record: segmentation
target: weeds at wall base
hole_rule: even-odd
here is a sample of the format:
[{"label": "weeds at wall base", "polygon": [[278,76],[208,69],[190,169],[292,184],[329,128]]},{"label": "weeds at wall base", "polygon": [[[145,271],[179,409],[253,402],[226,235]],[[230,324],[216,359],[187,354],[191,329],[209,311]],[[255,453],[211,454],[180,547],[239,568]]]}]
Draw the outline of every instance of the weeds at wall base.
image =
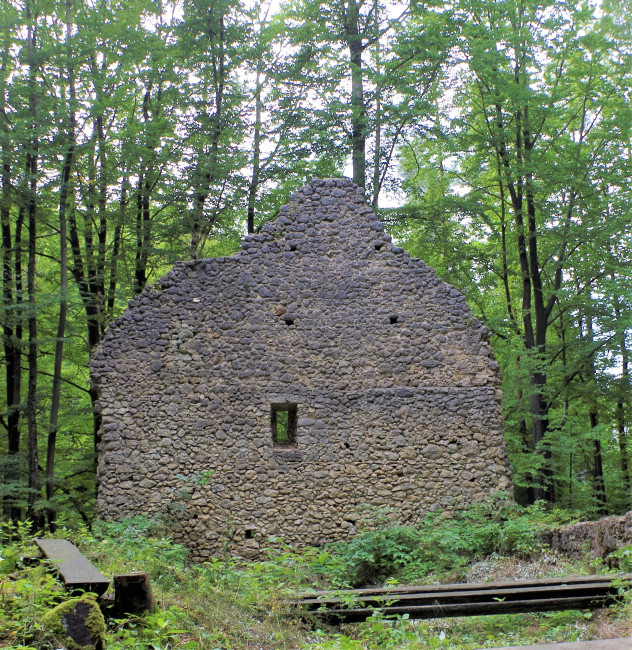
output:
[{"label": "weeds at wall base", "polygon": [[[460,517],[445,519],[436,516],[425,526],[410,528],[398,526],[363,532],[349,544],[296,550],[283,546],[278,539],[263,562],[251,563],[236,558],[216,559],[200,564],[189,564],[185,548],[162,536],[160,527],[145,518],[110,524],[97,522],[91,531],[84,527],[57,532],[74,543],[107,575],[143,569],[149,572],[158,603],[157,613],[139,617],[124,617],[108,621],[107,640],[108,649],[139,648],[265,648],[365,649],[380,648],[443,648],[455,650],[632,635],[632,605],[626,594],[618,606],[597,612],[569,612],[411,621],[405,616],[390,620],[377,612],[365,623],[334,628],[303,622],[285,605],[285,598],[298,591],[333,587],[344,588],[368,568],[382,580],[394,584],[407,582],[410,577],[425,584],[458,580],[517,579],[588,572],[587,560],[571,561],[542,548],[532,534],[551,514],[517,510],[501,505],[492,506],[483,504]],[[0,647],[48,649],[39,624],[44,613],[64,595],[61,588],[43,566],[26,567],[19,557],[36,554],[27,525],[4,536],[0,565]],[[631,555],[622,550],[619,560],[623,568]],[[602,563],[597,570],[607,571]],[[487,540],[481,548],[479,540]]]}]

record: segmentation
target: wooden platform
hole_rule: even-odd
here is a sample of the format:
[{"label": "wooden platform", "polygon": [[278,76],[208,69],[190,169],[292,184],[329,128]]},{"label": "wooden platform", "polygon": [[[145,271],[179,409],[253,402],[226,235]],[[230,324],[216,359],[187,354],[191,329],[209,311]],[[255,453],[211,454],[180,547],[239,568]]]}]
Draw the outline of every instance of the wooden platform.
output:
[{"label": "wooden platform", "polygon": [[71,543],[62,539],[35,539],[36,543],[44,557],[54,562],[60,578],[67,590],[72,591],[81,591],[95,593],[100,596],[108,589],[111,581],[107,578]]},{"label": "wooden platform", "polygon": [[410,619],[420,619],[533,612],[576,609],[593,609],[605,606],[614,601],[621,587],[629,588],[632,583],[632,574],[613,576],[585,576],[513,582],[469,583],[316,592],[300,594],[290,605],[334,624],[364,621],[377,609],[385,616],[397,616],[406,614]]}]

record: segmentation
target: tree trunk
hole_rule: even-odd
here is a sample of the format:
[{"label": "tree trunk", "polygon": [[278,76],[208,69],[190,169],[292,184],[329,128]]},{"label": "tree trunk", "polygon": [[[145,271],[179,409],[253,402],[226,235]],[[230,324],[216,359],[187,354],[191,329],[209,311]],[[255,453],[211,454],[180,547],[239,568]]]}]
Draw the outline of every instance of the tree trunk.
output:
[{"label": "tree trunk", "polygon": [[59,424],[59,414],[61,395],[63,353],[67,314],[68,268],[66,214],[70,189],[70,179],[73,166],[75,146],[75,91],[74,68],[72,61],[72,34],[70,1],[66,0],[65,9],[68,70],[68,91],[69,109],[67,129],[67,148],[61,175],[61,182],[59,204],[60,279],[60,295],[57,330],[55,346],[51,401],[47,441],[46,474],[46,493],[48,526],[51,532],[55,532],[56,527],[55,523],[56,513],[51,504],[55,490],[54,480],[56,441]]},{"label": "tree trunk", "polygon": [[[17,486],[20,480],[20,472],[18,455],[20,448],[21,380],[22,376],[21,361],[22,354],[21,329],[21,316],[17,308],[16,283],[14,273],[14,255],[20,255],[20,223],[16,224],[15,239],[15,253],[12,238],[10,216],[12,202],[11,173],[9,153],[3,150],[1,179],[2,185],[2,194],[0,208],[0,214],[2,249],[2,300],[3,310],[2,335],[5,360],[6,401],[7,406],[6,425],[8,441],[5,480],[7,484]],[[3,502],[3,517],[15,520],[20,519],[20,509],[14,506],[15,500],[13,495],[7,495]]]},{"label": "tree trunk", "polygon": [[[597,511],[600,516],[606,516],[608,513],[606,502],[606,497],[603,468],[601,443],[596,432],[593,439],[593,482],[595,498],[597,505]],[[589,415],[591,429],[594,431],[598,426],[598,414],[592,409]]]},{"label": "tree trunk", "polygon": [[205,34],[212,46],[213,52],[210,57],[210,67],[212,75],[214,107],[210,119],[212,126],[210,137],[210,144],[208,156],[204,151],[199,151],[195,174],[197,182],[193,197],[190,249],[190,255],[192,259],[197,259],[201,255],[204,242],[214,222],[214,217],[209,219],[204,215],[205,206],[212,184],[216,181],[219,162],[220,146],[220,139],[222,134],[224,118],[224,96],[226,83],[227,63],[225,48],[225,41],[226,37],[224,9],[220,4],[219,8],[220,16],[213,16],[213,10],[208,12],[205,30]]},{"label": "tree trunk", "polygon": [[379,5],[378,0],[374,0],[373,4],[374,22],[375,58],[375,65],[377,76],[377,80],[375,94],[375,114],[376,118],[375,129],[375,146],[373,166],[372,197],[371,205],[373,209],[377,209],[379,201],[379,197],[381,186],[380,161],[381,163],[381,128],[382,118],[380,67],[381,66],[380,47]]},{"label": "tree trunk", "polygon": [[147,193],[148,182],[147,179],[148,169],[139,175],[137,186],[136,207],[136,248],[134,272],[134,284],[133,288],[134,294],[138,294],[142,292],[146,285],[147,281],[147,266],[150,225],[149,204],[149,197]]},{"label": "tree trunk", "polygon": [[362,55],[363,49],[362,36],[359,30],[359,11],[360,7],[356,0],[348,0],[347,10],[344,15],[346,40],[350,55],[351,83],[351,140],[353,180],[358,186],[364,188],[366,183],[366,106],[364,100],[363,69]]},{"label": "tree trunk", "polygon": [[118,278],[118,262],[122,236],[123,224],[125,221],[125,214],[127,207],[127,185],[128,181],[127,174],[124,174],[121,183],[119,206],[119,215],[115,227],[112,245],[112,252],[110,257],[109,284],[107,295],[105,317],[105,321],[108,322],[114,317],[114,311]]},{"label": "tree trunk", "polygon": [[[593,488],[597,505],[597,510],[600,516],[604,516],[608,514],[604,478],[601,445],[598,430],[598,416],[596,396],[591,396],[589,418],[590,426],[593,433],[592,450],[593,462]],[[594,363],[594,352],[589,359],[589,368],[591,389],[597,391],[596,378],[596,373]],[[587,318],[587,336],[592,350],[594,346],[593,325],[592,317],[590,314]]]},{"label": "tree trunk", "polygon": [[26,5],[29,78],[29,108],[32,131],[26,154],[26,209],[29,233],[28,242],[27,288],[28,302],[28,345],[27,362],[28,366],[27,415],[28,447],[28,481],[27,516],[33,523],[35,529],[41,528],[41,516],[36,511],[36,503],[40,496],[37,414],[37,378],[38,368],[37,311],[35,277],[36,272],[37,216],[38,153],[39,143],[38,139],[39,119],[39,90],[36,78],[35,50],[36,42],[36,21],[31,12],[31,4],[27,1]]},{"label": "tree trunk", "polygon": [[[102,332],[102,319],[99,311],[100,301],[99,296],[94,294],[95,286],[90,280],[88,276],[90,265],[94,263],[88,260],[92,254],[91,239],[88,233],[84,233],[85,247],[85,259],[82,249],[74,210],[68,210],[67,217],[68,239],[70,243],[73,263],[71,268],[71,272],[78,287],[84,309],[86,320],[88,351],[90,352],[96,347],[100,340]],[[89,393],[93,407],[93,430],[94,448],[97,449],[99,441],[100,422],[101,418],[94,405],[98,397],[94,389],[90,388]]]},{"label": "tree trunk", "polygon": [[555,502],[555,492],[550,443],[545,438],[549,423],[548,416],[550,405],[546,397],[546,388],[547,380],[546,373],[540,369],[543,365],[546,352],[548,327],[550,314],[555,303],[553,293],[550,302],[545,305],[540,262],[536,216],[536,204],[531,157],[533,142],[529,119],[528,107],[526,105],[518,114],[523,146],[523,158],[527,171],[524,178],[524,190],[527,212],[527,223],[528,235],[527,242],[533,301],[533,309],[535,316],[535,345],[531,350],[536,353],[535,365],[537,369],[532,375],[531,383],[532,389],[531,408],[534,443],[534,448],[541,446],[544,458],[540,484],[536,489],[536,496],[551,502]]},{"label": "tree trunk", "polygon": [[[4,480],[6,484],[17,487],[20,482],[20,471],[18,454],[20,449],[20,435],[22,359],[22,317],[18,308],[19,298],[15,273],[20,270],[20,265],[16,265],[15,260],[20,254],[21,224],[24,218],[23,203],[20,206],[14,235],[11,228],[11,212],[14,202],[14,193],[12,181],[12,163],[13,149],[11,135],[5,120],[1,120],[0,125],[3,134],[2,148],[0,152],[0,223],[2,255],[2,338],[5,362],[5,383],[6,405],[7,455]],[[10,60],[10,29],[5,32],[6,39],[3,48],[0,83],[0,114],[6,114],[6,86],[7,70]],[[20,518],[20,509],[15,506],[14,494],[7,494],[3,501],[3,516],[17,522]]]},{"label": "tree trunk", "polygon": [[[627,332],[624,328],[620,334],[619,347],[622,366],[618,396],[615,412],[620,462],[622,476],[625,508],[629,510],[632,506],[631,481],[629,465],[628,446],[629,441],[627,416],[629,407],[630,381],[629,360],[629,354],[626,341]],[[617,323],[621,323],[621,311],[619,300],[615,298],[615,315]]]},{"label": "tree trunk", "polygon": [[261,98],[262,88],[262,84],[260,80],[261,74],[261,70],[260,65],[258,65],[255,82],[255,118],[253,148],[252,171],[251,179],[249,184],[247,216],[247,233],[254,233],[255,229],[254,221],[255,215],[255,205],[261,168],[260,159],[261,137],[261,122],[262,102]]},{"label": "tree trunk", "polygon": [[[555,502],[551,449],[546,437],[550,404],[546,398],[547,376],[543,369],[550,316],[556,301],[554,291],[545,304],[541,273],[541,262],[538,249],[538,238],[536,218],[536,204],[530,156],[533,143],[527,108],[515,110],[515,165],[519,168],[519,172],[513,169],[508,146],[502,106],[495,105],[496,152],[504,177],[504,183],[510,198],[516,232],[518,256],[522,279],[522,320],[524,345],[529,355],[530,371],[530,392],[529,409],[531,421],[533,451],[540,457],[540,469],[535,481],[534,498]],[[516,61],[515,82],[519,87],[522,83],[521,63]],[[555,278],[555,290],[559,289],[562,277],[560,271]]]}]

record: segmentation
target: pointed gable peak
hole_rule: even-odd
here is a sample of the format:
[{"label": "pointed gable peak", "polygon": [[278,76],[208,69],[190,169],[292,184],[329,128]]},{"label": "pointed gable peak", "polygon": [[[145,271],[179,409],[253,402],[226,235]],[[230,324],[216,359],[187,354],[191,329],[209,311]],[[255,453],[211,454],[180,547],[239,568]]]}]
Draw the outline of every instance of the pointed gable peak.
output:
[{"label": "pointed gable peak", "polygon": [[279,216],[273,221],[264,224],[260,233],[248,236],[241,247],[246,251],[275,244],[275,249],[282,248],[290,252],[299,251],[304,253],[333,254],[362,248],[377,251],[391,247],[391,237],[384,232],[384,227],[365,200],[364,190],[347,178],[330,178],[313,180],[291,195],[288,203],[279,209]]}]

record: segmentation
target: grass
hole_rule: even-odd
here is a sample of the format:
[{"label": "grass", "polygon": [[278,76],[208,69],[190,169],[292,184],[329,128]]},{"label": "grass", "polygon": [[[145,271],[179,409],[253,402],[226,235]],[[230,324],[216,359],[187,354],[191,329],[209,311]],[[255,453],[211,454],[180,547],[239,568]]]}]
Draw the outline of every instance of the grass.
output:
[{"label": "grass", "polygon": [[[111,524],[97,523],[91,528],[58,531],[57,536],[69,538],[107,575],[138,570],[148,571],[159,606],[155,614],[109,621],[107,649],[132,648],[275,649],[284,648],[345,649],[400,648],[448,648],[458,650],[547,642],[584,640],[632,635],[632,605],[629,598],[612,608],[595,612],[566,612],[409,621],[406,617],[389,621],[377,612],[365,623],[333,628],[301,621],[284,603],[289,595],[309,588],[344,587],[364,582],[421,583],[514,579],[606,571],[605,565],[592,566],[586,561],[573,561],[550,552],[538,542],[537,529],[550,523],[551,515],[537,509],[523,510],[505,500],[491,504],[482,504],[454,518],[434,518],[414,527],[393,526],[365,532],[349,542],[329,545],[326,549],[289,549],[277,542],[258,563],[233,558],[219,558],[200,564],[190,562],[185,548],[162,535],[163,528],[144,518]],[[27,526],[4,525],[0,569],[0,647],[23,648],[59,648],[40,626],[41,616],[64,595],[44,566],[28,567],[19,558],[37,553]],[[630,553],[620,553],[621,563],[630,562]]]}]

